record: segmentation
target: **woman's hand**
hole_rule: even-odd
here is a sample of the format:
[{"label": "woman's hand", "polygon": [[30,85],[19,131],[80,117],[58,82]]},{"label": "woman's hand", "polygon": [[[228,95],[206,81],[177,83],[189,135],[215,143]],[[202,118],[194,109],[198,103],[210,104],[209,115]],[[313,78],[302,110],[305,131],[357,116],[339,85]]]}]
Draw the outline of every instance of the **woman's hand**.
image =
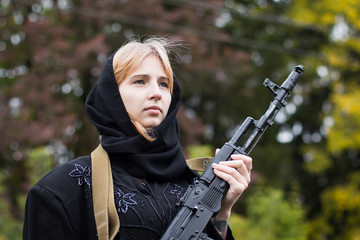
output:
[{"label": "woman's hand", "polygon": [[[242,194],[247,188],[251,180],[252,158],[248,156],[239,154],[235,154],[231,156],[232,161],[224,161],[217,164],[212,164],[214,172],[217,176],[225,181],[229,184],[229,189],[221,204],[221,208],[219,212],[216,217],[212,221],[214,225],[222,237],[225,238],[226,234],[226,226],[231,213],[231,210],[233,206]],[[219,150],[217,148],[216,154]]]},{"label": "woman's hand", "polygon": [[231,211],[232,206],[234,205],[241,195],[246,189],[251,180],[250,176],[252,167],[252,159],[248,156],[239,154],[235,154],[231,156],[233,160],[231,161],[224,161],[217,164],[212,164],[213,169],[214,167],[214,172],[217,176],[225,181],[229,184],[229,189],[225,197],[222,202],[222,206],[221,209],[227,209]]}]

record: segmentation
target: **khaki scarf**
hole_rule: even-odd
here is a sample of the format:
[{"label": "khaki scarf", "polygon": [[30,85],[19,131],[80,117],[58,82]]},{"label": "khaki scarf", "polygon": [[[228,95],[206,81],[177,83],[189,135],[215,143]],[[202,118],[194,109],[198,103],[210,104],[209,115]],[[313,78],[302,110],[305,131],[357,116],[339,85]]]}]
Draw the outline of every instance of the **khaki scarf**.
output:
[{"label": "khaki scarf", "polygon": [[[120,222],[115,205],[114,198],[113,182],[110,161],[107,153],[100,144],[91,154],[92,176],[92,192],[94,213],[97,231],[99,240],[113,240],[120,228]],[[202,171],[211,163],[212,158],[196,158],[186,160],[191,170]]]}]

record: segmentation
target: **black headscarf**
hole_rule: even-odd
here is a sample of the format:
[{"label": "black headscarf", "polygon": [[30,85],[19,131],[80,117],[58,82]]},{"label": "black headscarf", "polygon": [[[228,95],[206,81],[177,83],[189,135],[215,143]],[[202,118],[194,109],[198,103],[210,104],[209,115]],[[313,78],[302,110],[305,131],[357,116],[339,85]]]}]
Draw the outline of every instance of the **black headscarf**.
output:
[{"label": "black headscarf", "polygon": [[114,54],[107,59],[97,82],[87,97],[85,110],[89,119],[96,127],[101,137],[101,144],[108,154],[109,154],[112,166],[120,167],[133,176],[141,178],[150,178],[154,180],[170,180],[179,176],[183,173],[187,166],[179,142],[179,127],[176,118],[177,112],[181,103],[181,89],[174,74],[174,85],[170,107],[167,116],[159,126],[155,128],[156,141],[150,142],[140,135],[131,121],[120,95],[113,71],[113,60]]}]

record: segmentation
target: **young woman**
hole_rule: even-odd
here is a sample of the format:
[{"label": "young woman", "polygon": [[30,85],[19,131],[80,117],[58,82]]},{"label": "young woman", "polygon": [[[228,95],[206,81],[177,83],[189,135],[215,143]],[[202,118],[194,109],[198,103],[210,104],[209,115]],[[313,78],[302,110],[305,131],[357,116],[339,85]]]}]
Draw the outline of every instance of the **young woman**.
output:
[{"label": "young woman", "polygon": [[[88,96],[86,103],[86,112],[89,119],[96,127],[101,137],[101,147],[105,150],[111,169],[110,208],[114,205],[116,220],[120,220],[120,228],[115,227],[115,239],[160,239],[169,224],[176,214],[176,204],[189,186],[198,176],[195,172],[191,171],[187,165],[178,139],[179,133],[176,114],[181,103],[181,94],[179,85],[171,67],[167,51],[174,46],[167,39],[151,38],[143,42],[133,41],[126,44],[109,57],[96,84]],[[95,198],[93,172],[92,156],[83,156],[61,165],[42,178],[29,192],[26,207],[23,239],[98,239],[99,225],[95,220],[98,213],[94,214]],[[227,225],[232,207],[249,184],[252,165],[252,158],[241,155],[232,155],[233,160],[213,165],[215,174],[229,183],[230,188],[222,203],[221,209],[215,218],[210,221],[204,231],[211,239],[233,239],[231,232]]]}]

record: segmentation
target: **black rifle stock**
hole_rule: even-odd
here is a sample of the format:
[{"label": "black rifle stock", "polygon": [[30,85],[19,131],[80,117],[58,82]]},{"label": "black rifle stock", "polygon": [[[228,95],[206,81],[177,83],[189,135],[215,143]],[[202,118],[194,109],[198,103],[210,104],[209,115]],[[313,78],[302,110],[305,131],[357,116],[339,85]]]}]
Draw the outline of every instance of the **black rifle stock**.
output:
[{"label": "black rifle stock", "polygon": [[[222,198],[224,197],[229,187],[227,183],[215,175],[211,166],[208,166],[199,179],[189,186],[186,192],[179,202],[180,210],[170,224],[160,240],[181,240],[210,239],[203,231],[210,219],[220,210]],[[239,153],[248,156],[268,126],[271,126],[276,115],[286,104],[291,92],[306,69],[302,65],[298,65],[292,71],[280,87],[268,79],[265,79],[264,84],[272,93],[275,97],[266,111],[259,120],[255,120],[251,117],[247,117],[239,128],[229,142],[225,143],[214,158],[212,163],[218,163],[222,161],[227,161],[231,160],[231,155]]]}]

